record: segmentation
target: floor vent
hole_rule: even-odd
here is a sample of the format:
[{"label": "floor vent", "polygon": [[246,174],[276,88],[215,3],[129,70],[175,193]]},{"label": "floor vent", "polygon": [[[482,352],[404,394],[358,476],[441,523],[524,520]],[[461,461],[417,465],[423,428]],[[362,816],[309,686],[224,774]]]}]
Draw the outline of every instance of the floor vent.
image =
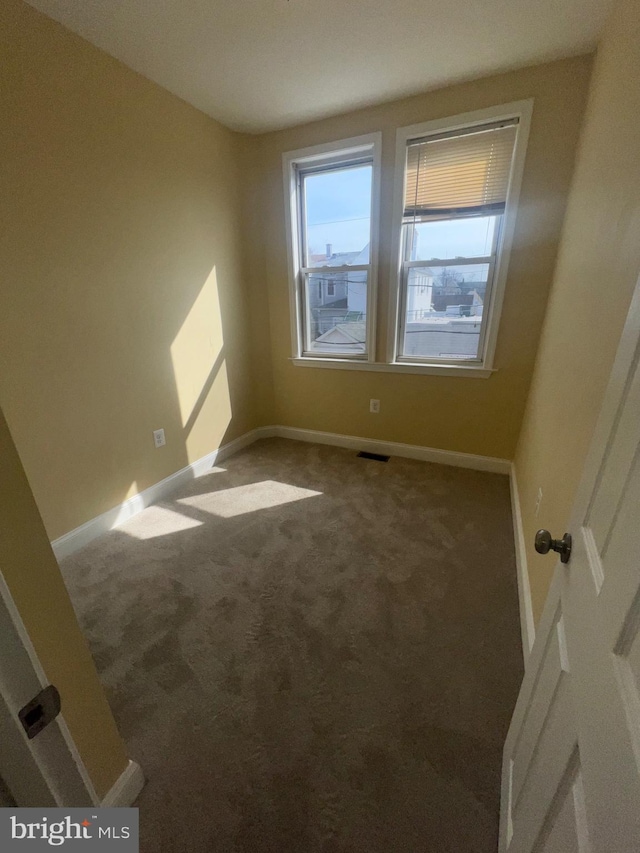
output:
[{"label": "floor vent", "polygon": [[390,457],[387,455],[378,454],[364,451],[360,451],[357,455],[359,457],[380,462],[388,462]]}]

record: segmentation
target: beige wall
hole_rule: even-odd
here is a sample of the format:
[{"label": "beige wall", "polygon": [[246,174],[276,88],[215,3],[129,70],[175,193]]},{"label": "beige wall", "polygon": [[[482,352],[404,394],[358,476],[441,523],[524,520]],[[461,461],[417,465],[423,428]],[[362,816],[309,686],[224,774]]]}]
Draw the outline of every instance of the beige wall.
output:
[{"label": "beige wall", "polygon": [[256,137],[243,135],[239,137],[243,179],[241,183],[242,199],[243,248],[247,284],[250,289],[250,306],[249,319],[251,332],[253,395],[258,425],[269,425],[277,423],[276,419],[271,348],[270,320],[267,285],[264,235],[265,209],[263,198],[264,179],[261,159],[258,154]]},{"label": "beige wall", "polygon": [[[516,458],[534,614],[539,619],[555,563],[553,559],[537,555],[532,547],[535,530],[544,526],[560,537],[564,532],[632,293],[640,268],[640,23],[640,6],[636,0],[619,1],[600,44],[555,275]],[[543,489],[543,499],[538,519],[533,514],[538,487]]]},{"label": "beige wall", "polygon": [[77,622],[69,597],[4,417],[0,409],[0,559],[0,568],[48,678],[60,691],[65,719],[99,796],[104,796],[127,766],[127,757],[101,686],[90,654]]},{"label": "beige wall", "polygon": [[[487,78],[252,139],[247,152],[259,164],[254,191],[254,222],[246,228],[256,260],[250,267],[256,292],[255,306],[263,314],[270,313],[270,329],[260,329],[262,352],[271,354],[274,396],[271,418],[282,424],[509,458],[514,454],[554,263],[590,74],[591,58],[581,57]],[[401,126],[530,97],[535,99],[533,119],[496,358],[497,373],[487,380],[313,369],[293,366],[289,360],[291,352],[281,153],[303,147],[380,130],[383,134],[380,289],[378,325],[382,332],[378,357],[384,353],[390,260],[390,227],[396,128]],[[381,399],[381,414],[368,414],[369,397]]]},{"label": "beige wall", "polygon": [[[1,58],[0,71],[2,176],[0,330],[0,398],[50,537],[57,537],[156,482],[254,426],[247,297],[242,268],[237,136],[18,0],[5,0],[0,11]],[[152,430],[165,427],[168,445],[157,451],[152,444]]]}]

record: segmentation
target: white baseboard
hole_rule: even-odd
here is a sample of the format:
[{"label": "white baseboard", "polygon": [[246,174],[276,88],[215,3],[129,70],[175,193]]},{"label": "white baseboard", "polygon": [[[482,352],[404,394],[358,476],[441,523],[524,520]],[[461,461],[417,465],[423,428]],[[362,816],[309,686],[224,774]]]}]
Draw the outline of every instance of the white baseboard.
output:
[{"label": "white baseboard", "polygon": [[477,455],[380,440],[376,440],[313,430],[274,425],[272,435],[290,439],[314,443],[318,443],[414,459],[452,466],[497,473],[509,474],[511,469],[511,461],[504,459]]},{"label": "white baseboard", "polygon": [[215,463],[227,458],[260,438],[273,436],[271,428],[267,427],[251,431],[230,442],[141,492],[133,496],[121,504],[92,519],[51,542],[56,559],[60,560],[70,555],[104,533],[123,523],[149,506],[156,503],[172,493],[182,485],[207,472]]},{"label": "white baseboard", "polygon": [[139,795],[143,788],[145,781],[143,772],[141,768],[137,763],[130,760],[126,768],[100,803],[100,807],[130,807]]},{"label": "white baseboard", "polygon": [[512,462],[510,474],[511,501],[514,535],[520,615],[522,644],[525,668],[528,662],[529,656],[535,640],[535,625],[533,613],[522,516],[515,467]]},{"label": "white baseboard", "polygon": [[511,464],[509,460],[387,441],[375,440],[320,431],[275,425],[257,428],[230,442],[111,509],[63,535],[51,543],[56,558],[60,560],[68,556],[98,537],[171,494],[182,485],[206,473],[216,464],[262,438],[277,437],[386,454],[470,469],[506,474],[510,474]]}]

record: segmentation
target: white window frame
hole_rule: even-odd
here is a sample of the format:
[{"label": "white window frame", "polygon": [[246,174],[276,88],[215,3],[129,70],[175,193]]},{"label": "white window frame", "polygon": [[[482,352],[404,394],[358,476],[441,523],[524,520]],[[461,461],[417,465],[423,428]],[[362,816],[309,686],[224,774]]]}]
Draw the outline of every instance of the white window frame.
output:
[{"label": "white window frame", "polygon": [[[288,152],[283,155],[286,231],[289,273],[289,292],[292,352],[293,361],[330,366],[337,362],[351,366],[358,365],[364,367],[375,363],[376,351],[378,248],[379,240],[381,156],[382,133],[377,132],[370,134]],[[304,288],[302,250],[302,225],[300,213],[298,171],[305,167],[338,165],[360,156],[372,157],[372,177],[369,272],[367,292],[367,318],[366,323],[367,345],[366,353],[340,354],[304,352],[303,301]],[[332,268],[332,272],[340,272],[342,268]],[[362,267],[349,267],[355,271]]]},{"label": "white window frame", "polygon": [[[390,366],[413,368],[412,372],[424,372],[451,375],[475,375],[487,378],[493,371],[494,359],[514,232],[533,107],[533,99],[529,99],[401,128],[396,133],[396,157],[392,222],[392,260],[389,288],[388,339],[387,359]],[[495,267],[493,271],[486,316],[483,320],[478,358],[470,362],[410,358],[399,354],[404,319],[402,315],[404,299],[403,276],[403,241],[402,237],[405,189],[407,143],[411,140],[445,132],[470,129],[490,122],[510,120],[518,118],[517,131],[505,209],[497,238]]]}]

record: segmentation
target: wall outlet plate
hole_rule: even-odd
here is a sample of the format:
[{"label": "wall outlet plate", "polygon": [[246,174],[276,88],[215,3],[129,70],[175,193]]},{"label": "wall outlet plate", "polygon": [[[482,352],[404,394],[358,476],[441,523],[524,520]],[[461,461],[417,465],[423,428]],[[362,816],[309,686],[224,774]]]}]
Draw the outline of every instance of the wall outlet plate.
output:
[{"label": "wall outlet plate", "polygon": [[370,399],[370,413],[376,413],[376,414],[380,412],[380,400],[376,399]]},{"label": "wall outlet plate", "polygon": [[160,448],[166,444],[164,429],[153,430],[154,443],[156,448]]}]

